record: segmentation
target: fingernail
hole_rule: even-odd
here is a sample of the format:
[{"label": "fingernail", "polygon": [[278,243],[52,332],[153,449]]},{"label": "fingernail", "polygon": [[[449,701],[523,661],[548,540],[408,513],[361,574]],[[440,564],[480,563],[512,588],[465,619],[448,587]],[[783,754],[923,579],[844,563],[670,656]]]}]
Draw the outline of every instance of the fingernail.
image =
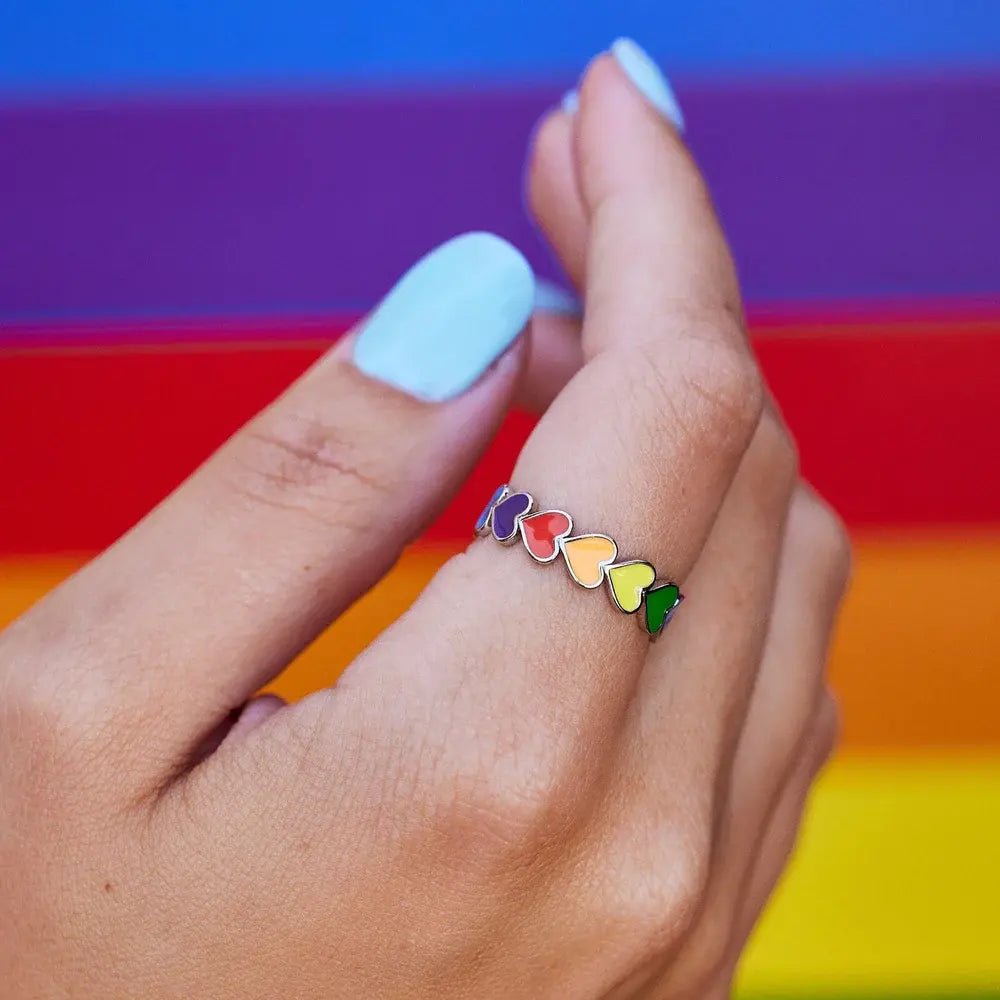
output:
[{"label": "fingernail", "polygon": [[366,375],[425,401],[438,402],[453,398],[471,387],[516,339],[530,317],[534,299],[534,277],[530,266],[518,250],[496,235],[485,232],[472,232],[453,238],[423,257],[402,277],[375,310],[356,339],[353,351],[354,364]]},{"label": "fingernail", "polygon": [[633,40],[628,38],[619,38],[612,44],[610,51],[633,84],[647,100],[657,110],[680,131],[684,132],[684,117],[673,90],[666,77],[646,51]]},{"label": "fingernail", "polygon": [[564,112],[571,116],[575,115],[579,108],[579,96],[576,89],[571,89],[564,94],[561,103],[561,107]]},{"label": "fingernail", "polygon": [[553,283],[543,279],[537,279],[535,287],[534,310],[538,311],[573,316],[582,316],[582,307],[579,299],[571,292]]}]

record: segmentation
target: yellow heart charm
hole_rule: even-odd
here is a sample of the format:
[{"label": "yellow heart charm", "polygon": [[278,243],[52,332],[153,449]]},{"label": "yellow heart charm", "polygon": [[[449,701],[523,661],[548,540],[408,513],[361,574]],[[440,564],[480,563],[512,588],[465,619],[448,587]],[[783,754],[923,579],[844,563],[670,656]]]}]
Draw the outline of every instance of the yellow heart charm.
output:
[{"label": "yellow heart charm", "polygon": [[652,565],[642,560],[633,560],[611,566],[607,571],[608,579],[613,600],[620,610],[630,614],[636,612],[641,605],[644,590],[654,582],[656,574]]},{"label": "yellow heart charm", "polygon": [[604,578],[606,567],[613,563],[617,556],[617,545],[611,538],[600,534],[590,534],[562,540],[562,549],[570,574],[575,582],[588,589],[599,587]]}]

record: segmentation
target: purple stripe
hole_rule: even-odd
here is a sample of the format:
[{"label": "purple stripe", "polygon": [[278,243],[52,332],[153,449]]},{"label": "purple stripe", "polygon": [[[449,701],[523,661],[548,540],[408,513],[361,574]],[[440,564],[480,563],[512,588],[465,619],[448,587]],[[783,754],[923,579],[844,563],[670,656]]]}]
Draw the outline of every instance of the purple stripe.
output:
[{"label": "purple stripe", "polygon": [[[524,148],[534,121],[556,95],[548,93],[469,93],[458,95],[296,97],[208,102],[0,108],[0,318],[160,315],[307,313],[359,308],[376,299],[415,256],[451,234],[474,227],[496,230],[528,250],[541,273],[552,274],[552,264],[523,214],[520,187]],[[752,302],[996,295],[1000,290],[1000,81],[999,77],[935,81],[754,84],[742,87],[680,86],[694,148],[708,175]]]}]

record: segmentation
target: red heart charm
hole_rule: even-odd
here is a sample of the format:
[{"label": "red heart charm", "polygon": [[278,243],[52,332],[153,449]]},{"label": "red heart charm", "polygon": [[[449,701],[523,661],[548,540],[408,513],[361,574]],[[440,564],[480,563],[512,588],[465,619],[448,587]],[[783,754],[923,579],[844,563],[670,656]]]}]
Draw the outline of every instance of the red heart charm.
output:
[{"label": "red heart charm", "polygon": [[556,558],[559,551],[558,541],[572,531],[572,521],[569,515],[562,511],[552,510],[533,514],[521,519],[520,528],[525,545],[530,555],[538,562],[549,562]]}]

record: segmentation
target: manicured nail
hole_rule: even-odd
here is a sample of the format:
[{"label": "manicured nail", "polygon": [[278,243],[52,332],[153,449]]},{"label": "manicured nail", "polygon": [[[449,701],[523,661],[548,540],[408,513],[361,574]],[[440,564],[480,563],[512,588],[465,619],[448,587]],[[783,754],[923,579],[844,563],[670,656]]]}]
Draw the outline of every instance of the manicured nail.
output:
[{"label": "manicured nail", "polygon": [[582,307],[580,301],[573,293],[553,283],[543,279],[536,279],[535,290],[534,310],[570,316],[582,316]]},{"label": "manicured nail", "polygon": [[372,314],[354,343],[353,360],[363,373],[418,398],[434,403],[452,398],[470,388],[516,339],[530,317],[534,300],[534,274],[522,254],[510,244],[492,233],[474,232],[458,236],[436,248],[415,264],[397,283]]},{"label": "manicured nail", "polygon": [[579,97],[577,89],[571,89],[564,94],[561,103],[561,107],[564,112],[571,116],[575,115],[579,108]]},{"label": "manicured nail", "polygon": [[684,117],[675,95],[666,77],[646,51],[633,40],[628,38],[619,38],[612,44],[610,51],[633,84],[648,101],[655,108],[680,131],[684,131]]}]

